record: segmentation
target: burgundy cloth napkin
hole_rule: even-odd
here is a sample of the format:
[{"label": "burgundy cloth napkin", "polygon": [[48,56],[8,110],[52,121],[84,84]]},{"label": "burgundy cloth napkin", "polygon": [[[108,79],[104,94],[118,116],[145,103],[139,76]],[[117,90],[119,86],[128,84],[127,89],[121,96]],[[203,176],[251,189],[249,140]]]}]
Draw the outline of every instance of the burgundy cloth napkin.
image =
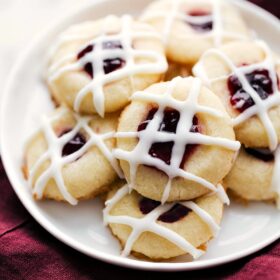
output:
[{"label": "burgundy cloth napkin", "polygon": [[[83,255],[70,248],[57,240],[42,228],[27,212],[17,198],[5,174],[1,161],[0,162],[0,280],[12,279],[57,279],[62,280],[67,279],[97,279],[124,280],[131,279],[136,280],[163,279],[204,279],[259,280],[280,280],[280,242],[278,241],[258,253],[229,264],[214,268],[205,270],[190,272],[180,272],[171,274],[167,273],[145,272],[122,268],[101,262]],[[255,3],[265,8],[280,17],[280,2],[273,0],[254,0]]]}]

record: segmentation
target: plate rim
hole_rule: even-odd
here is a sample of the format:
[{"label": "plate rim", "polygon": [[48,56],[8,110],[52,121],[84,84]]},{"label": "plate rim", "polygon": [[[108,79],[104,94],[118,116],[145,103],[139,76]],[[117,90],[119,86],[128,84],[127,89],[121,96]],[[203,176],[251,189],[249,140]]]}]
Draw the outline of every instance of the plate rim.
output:
[{"label": "plate rim", "polygon": [[[95,249],[89,249],[83,244],[75,240],[62,231],[57,229],[37,208],[36,204],[31,204],[23,196],[20,191],[20,187],[16,179],[17,172],[13,167],[12,159],[9,156],[8,149],[5,149],[6,143],[4,133],[5,105],[9,97],[9,93],[13,88],[13,81],[24,64],[31,51],[36,48],[37,44],[54,31],[56,27],[62,24],[71,18],[73,18],[87,9],[92,8],[97,5],[106,2],[118,1],[116,0],[96,0],[81,7],[74,12],[69,13],[52,24],[32,40],[25,50],[19,55],[10,73],[4,90],[1,99],[0,135],[1,149],[1,154],[2,162],[11,185],[21,202],[34,219],[46,230],[61,242],[86,255],[108,263],[124,267],[144,270],[163,271],[184,271],[204,269],[228,263],[242,258],[252,254],[264,248],[280,238],[280,231],[264,241],[254,245],[243,251],[234,253],[224,257],[220,257],[208,260],[201,260],[196,262],[176,263],[160,262],[156,263],[125,258],[113,255],[109,253],[105,253]],[[254,9],[258,15],[266,18],[271,24],[280,30],[280,20],[269,12],[250,2],[243,0],[229,0],[236,5],[245,9]]]}]

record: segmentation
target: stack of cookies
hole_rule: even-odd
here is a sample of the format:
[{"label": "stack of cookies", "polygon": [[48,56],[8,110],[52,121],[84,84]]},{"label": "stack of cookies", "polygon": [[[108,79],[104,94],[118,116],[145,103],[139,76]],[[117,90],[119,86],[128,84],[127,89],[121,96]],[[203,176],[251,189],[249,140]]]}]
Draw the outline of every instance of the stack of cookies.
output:
[{"label": "stack of cookies", "polygon": [[280,113],[280,98],[279,85],[280,65],[277,57],[264,42],[260,41],[232,42],[215,49],[210,50],[204,53],[200,60],[193,69],[196,76],[202,78],[209,88],[211,88],[223,103],[233,122],[236,138],[243,144],[231,171],[224,180],[224,185],[240,197],[246,200],[265,201],[276,201],[278,205],[278,197],[280,189],[280,168],[279,164],[280,156],[279,142],[280,136],[280,125],[279,121]]},{"label": "stack of cookies", "polygon": [[35,199],[51,199],[76,205],[80,200],[91,199],[99,195],[106,200],[103,212],[104,220],[123,247],[122,255],[127,257],[130,253],[156,260],[167,259],[189,253],[195,260],[205,252],[207,242],[218,234],[225,204],[230,204],[226,189],[246,200],[260,200],[277,202],[280,191],[278,185],[280,173],[280,149],[277,149],[280,136],[280,100],[278,74],[280,70],[277,57],[264,42],[251,39],[252,34],[236,9],[223,0],[161,0],[151,3],[137,20],[127,15],[121,17],[111,16],[95,21],[84,22],[71,27],[59,36],[51,52],[51,57],[47,71],[47,82],[53,101],[57,108],[51,115],[42,118],[42,129],[28,141],[25,152],[24,171]]}]

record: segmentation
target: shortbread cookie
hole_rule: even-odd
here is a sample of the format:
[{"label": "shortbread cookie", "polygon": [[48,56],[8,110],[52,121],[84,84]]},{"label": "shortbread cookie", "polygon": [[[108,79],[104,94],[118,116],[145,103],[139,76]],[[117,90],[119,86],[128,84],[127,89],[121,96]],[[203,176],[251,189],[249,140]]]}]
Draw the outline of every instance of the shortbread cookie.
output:
[{"label": "shortbread cookie", "polygon": [[246,200],[260,201],[273,200],[279,200],[280,189],[279,185],[280,175],[280,148],[274,153],[267,149],[262,149],[242,148],[231,171],[224,180],[224,185],[233,191],[240,197]]},{"label": "shortbread cookie", "polygon": [[202,78],[207,85],[213,90],[222,101],[228,112],[233,119],[237,139],[248,147],[270,147],[271,150],[275,150],[280,140],[280,100],[279,83],[280,67],[278,59],[264,42],[259,41],[255,42],[238,42],[230,43],[218,49],[213,49],[206,52],[202,57],[198,64],[194,67],[193,71],[196,76]]},{"label": "shortbread cookie", "polygon": [[66,31],[61,35],[55,48],[52,53],[48,73],[48,84],[54,98],[58,104],[64,104],[78,112],[85,113],[97,113],[103,116],[105,112],[114,112],[123,108],[128,102],[131,95],[134,91],[141,90],[154,83],[160,81],[164,73],[167,69],[167,65],[162,41],[158,33],[150,26],[144,23],[133,21],[131,17],[127,16],[120,18],[113,16],[109,16],[105,18],[97,21],[82,23],[71,28]]},{"label": "shortbread cookie", "polygon": [[162,202],[193,199],[216,189],[215,187],[231,169],[236,151],[240,148],[240,144],[235,139],[234,131],[230,123],[230,119],[218,98],[210,91],[201,85],[201,81],[192,77],[186,78],[177,77],[170,82],[156,84],[150,87],[143,92],[139,92],[133,95],[131,104],[124,111],[121,116],[117,135],[117,148],[114,153],[121,163],[126,179],[139,193],[148,198]]},{"label": "shortbread cookie", "polygon": [[151,24],[162,34],[166,47],[166,53],[169,60],[179,63],[186,64],[194,64],[206,50],[215,46],[234,40],[243,40],[249,37],[250,33],[245,23],[239,13],[228,1],[218,0],[160,0],[149,5],[142,15],[141,20]]},{"label": "shortbread cookie", "polygon": [[24,168],[26,177],[28,178],[29,185],[33,190],[34,199],[52,199],[60,201],[66,201],[72,204],[76,204],[78,200],[91,198],[107,190],[108,186],[122,174],[119,168],[117,160],[112,155],[111,150],[115,145],[114,134],[117,124],[119,115],[117,113],[108,115],[103,119],[97,116],[89,117],[82,117],[73,113],[65,108],[59,108],[49,117],[43,117],[41,130],[33,136],[26,146]]},{"label": "shortbread cookie", "polygon": [[206,196],[198,199],[193,202],[172,203],[163,205],[156,201],[145,198],[134,191],[129,195],[129,186],[124,186],[118,190],[114,189],[108,195],[108,199],[104,213],[104,221],[109,225],[112,232],[119,240],[123,248],[123,256],[128,256],[131,252],[143,255],[155,260],[171,258],[189,253],[193,258],[197,258],[202,255],[205,251],[198,249],[203,247],[212,238],[219,232],[219,226],[223,212],[223,204],[217,195]]}]

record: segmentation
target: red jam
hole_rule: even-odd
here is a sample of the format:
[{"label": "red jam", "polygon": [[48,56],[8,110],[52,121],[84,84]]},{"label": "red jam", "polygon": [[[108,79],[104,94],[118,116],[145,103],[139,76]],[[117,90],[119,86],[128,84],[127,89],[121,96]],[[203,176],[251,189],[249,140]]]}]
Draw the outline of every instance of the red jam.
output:
[{"label": "red jam", "polygon": [[[174,140],[169,142],[159,142],[153,143],[148,153],[153,157],[157,158],[163,161],[169,166],[171,162],[172,151],[174,144]],[[180,113],[173,109],[165,109],[163,119],[159,127],[158,131],[163,131],[171,133],[176,133],[177,126],[180,118]],[[153,107],[149,112],[145,120],[139,125],[138,130],[139,131],[145,130],[149,123],[153,118],[158,109]],[[197,145],[186,145],[185,151],[182,157],[181,168],[192,153]],[[193,124],[190,130],[191,132],[198,133],[200,132],[200,127],[198,123],[198,120],[195,116],[193,119]]]},{"label": "red jam", "polygon": [[[228,88],[230,92],[231,98],[230,96],[230,101],[233,108],[242,113],[247,109],[256,104],[255,103],[251,96],[244,90],[241,83],[238,78],[234,74],[228,78]],[[269,75],[269,71],[265,69],[261,69],[245,75],[249,83],[252,87],[263,101],[273,94],[273,84],[270,76]]]},{"label": "red jam", "polygon": [[[65,144],[62,150],[62,155],[63,157],[68,156],[76,152],[82,148],[86,143],[87,142],[85,136],[84,137],[81,133],[77,133],[69,142]],[[68,129],[67,131],[63,132],[60,136],[62,136],[70,132]]]},{"label": "red jam", "polygon": [[[105,74],[107,74],[117,70],[121,68],[125,65],[125,61],[123,59],[119,58],[115,57],[117,58],[104,59],[103,62],[103,69]],[[121,45],[120,41],[106,41],[108,42],[103,42],[102,47],[104,49],[123,49],[122,45]],[[77,54],[77,59],[81,59],[82,58],[87,54],[94,51],[94,45],[89,45]],[[91,61],[89,62],[84,65],[84,71],[92,78],[94,78],[94,72]]]},{"label": "red jam", "polygon": [[[193,28],[193,29],[199,32],[208,32],[212,30],[213,28],[213,20],[205,20],[205,22],[201,23],[186,22]],[[192,17],[208,17],[213,14],[208,12],[200,10],[195,10],[188,13],[188,15]]]},{"label": "red jam", "polygon": [[[160,215],[157,220],[166,223],[173,223],[178,221],[187,216],[190,211],[188,208],[180,204],[175,204],[170,210]],[[147,214],[148,214],[160,205],[162,203],[146,198],[142,198],[139,203],[139,207],[142,213],[146,215]]]}]

